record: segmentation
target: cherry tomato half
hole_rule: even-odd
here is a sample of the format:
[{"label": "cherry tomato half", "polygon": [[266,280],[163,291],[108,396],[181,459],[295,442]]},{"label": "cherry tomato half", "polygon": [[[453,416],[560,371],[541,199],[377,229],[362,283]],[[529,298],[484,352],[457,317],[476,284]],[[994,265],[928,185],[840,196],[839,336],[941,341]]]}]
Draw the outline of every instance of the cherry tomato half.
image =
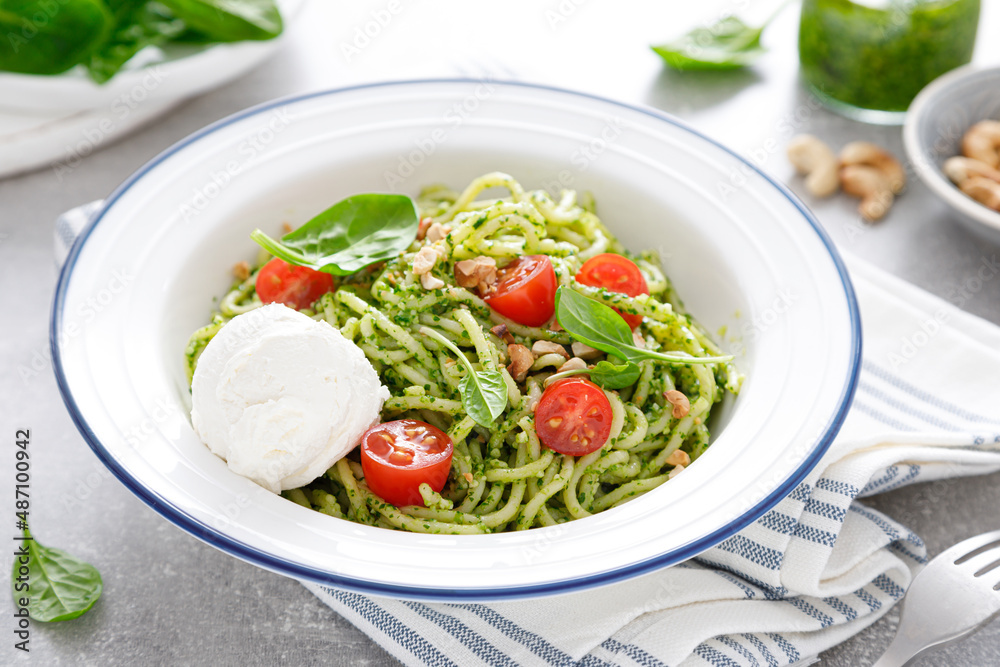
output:
[{"label": "cherry tomato half", "polygon": [[[606,253],[595,256],[584,263],[575,278],[578,283],[594,287],[602,287],[610,291],[624,294],[632,297],[644,294],[649,294],[648,286],[640,270],[635,263],[623,256],[611,253]],[[642,322],[642,316],[622,313],[616,309],[630,327],[634,329]]]},{"label": "cherry tomato half", "polygon": [[424,504],[418,488],[421,483],[428,483],[437,493],[443,489],[449,474],[453,452],[453,444],[449,436],[435,426],[416,420],[404,419],[379,424],[366,431],[361,440],[361,461],[366,483],[372,492],[391,504],[399,506]]},{"label": "cherry tomato half", "polygon": [[561,454],[580,456],[599,450],[607,441],[611,431],[612,409],[608,399],[600,387],[588,380],[571,377],[554,383],[546,389],[538,403],[535,414],[535,428],[540,441],[549,448]]},{"label": "cherry tomato half", "polygon": [[557,282],[554,270],[548,257],[543,255],[521,256],[499,270],[493,291],[483,297],[488,305],[502,315],[516,322],[529,326],[540,326],[551,320],[554,311]]},{"label": "cherry tomato half", "polygon": [[263,303],[281,303],[298,310],[308,308],[322,295],[333,290],[334,285],[332,275],[305,267],[292,265],[279,258],[273,258],[260,269],[256,281],[256,291]]}]

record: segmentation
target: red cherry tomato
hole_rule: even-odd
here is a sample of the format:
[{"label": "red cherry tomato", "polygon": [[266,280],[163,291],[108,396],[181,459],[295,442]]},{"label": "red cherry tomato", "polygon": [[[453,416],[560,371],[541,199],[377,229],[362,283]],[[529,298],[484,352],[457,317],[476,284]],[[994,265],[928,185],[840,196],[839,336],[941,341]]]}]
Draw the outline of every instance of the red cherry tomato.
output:
[{"label": "red cherry tomato", "polygon": [[361,440],[361,461],[366,483],[372,492],[391,504],[398,506],[425,504],[419,492],[419,485],[427,482],[437,493],[443,489],[449,474],[453,452],[453,444],[449,436],[435,426],[416,420],[404,419],[379,424],[366,431]]},{"label": "red cherry tomato", "polygon": [[[630,296],[637,296],[643,294],[649,294],[649,289],[641,272],[634,262],[623,256],[610,253],[606,253],[595,256],[584,263],[575,278],[578,283],[594,287],[602,287],[610,291],[624,294]],[[642,316],[622,313],[615,309],[633,330],[642,322]]]},{"label": "red cherry tomato", "polygon": [[305,267],[291,265],[279,258],[272,258],[259,272],[256,281],[256,291],[263,303],[281,303],[298,310],[308,308],[322,295],[333,290],[334,286],[332,275]]},{"label": "red cherry tomato", "polygon": [[589,380],[571,377],[554,383],[547,388],[538,403],[535,414],[535,428],[540,441],[549,448],[561,454],[580,456],[599,450],[607,441],[611,431],[612,409],[609,400],[601,389]]},{"label": "red cherry tomato", "polygon": [[489,306],[502,315],[516,322],[533,327],[540,326],[551,320],[554,311],[557,282],[554,270],[548,257],[543,255],[521,256],[497,271],[497,280],[492,291],[483,297]]}]

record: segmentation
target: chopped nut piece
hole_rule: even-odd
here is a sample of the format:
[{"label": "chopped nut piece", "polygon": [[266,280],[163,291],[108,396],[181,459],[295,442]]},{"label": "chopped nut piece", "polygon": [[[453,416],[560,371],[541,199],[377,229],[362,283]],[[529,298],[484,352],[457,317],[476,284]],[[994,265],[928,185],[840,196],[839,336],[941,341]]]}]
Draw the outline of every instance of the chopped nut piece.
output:
[{"label": "chopped nut piece", "polygon": [[423,275],[428,273],[434,266],[439,256],[436,250],[428,246],[424,246],[416,254],[413,261],[412,270],[415,275]]},{"label": "chopped nut piece", "polygon": [[558,371],[579,370],[587,368],[587,363],[582,359],[578,357],[574,357],[565,362],[559,367]]},{"label": "chopped nut piece", "polygon": [[632,332],[633,340],[636,346],[644,349],[646,346],[646,341],[637,329]]},{"label": "chopped nut piece", "polygon": [[430,290],[439,289],[445,286],[444,282],[430,273],[423,273],[420,278],[421,284],[425,290]]},{"label": "chopped nut piece", "polygon": [[515,381],[519,382],[523,381],[527,373],[530,369],[534,361],[534,357],[528,348],[519,344],[509,344],[507,349],[511,360],[508,370]]},{"label": "chopped nut piece", "polygon": [[290,233],[294,230],[291,224],[287,222],[283,222],[282,225],[282,229],[285,235],[286,234]]},{"label": "chopped nut piece", "polygon": [[433,221],[433,219],[429,217],[425,217],[419,220],[418,227],[416,238],[418,240],[423,240],[429,228]]},{"label": "chopped nut piece", "polygon": [[690,409],[690,403],[688,398],[681,392],[677,390],[672,390],[664,392],[665,399],[673,406],[672,415],[675,418],[681,418],[687,415]]},{"label": "chopped nut piece", "polygon": [[511,344],[515,342],[514,337],[510,334],[507,325],[504,323],[500,323],[491,328],[491,332],[506,343]]},{"label": "chopped nut piece", "polygon": [[472,473],[466,471],[463,475],[466,480],[470,483],[474,480]]},{"label": "chopped nut piece", "polygon": [[241,281],[244,281],[248,279],[250,275],[250,267],[248,262],[244,261],[240,261],[234,265],[232,271],[235,278]]},{"label": "chopped nut piece", "polygon": [[571,358],[569,354],[562,345],[554,342],[542,340],[538,340],[533,343],[531,350],[533,354],[536,358],[546,354],[558,354],[567,359]]},{"label": "chopped nut piece", "polygon": [[492,288],[497,279],[497,268],[495,258],[480,256],[470,260],[463,260],[455,264],[455,274],[457,283],[461,286],[467,288],[478,288],[480,292],[484,294]]},{"label": "chopped nut piece", "polygon": [[578,341],[575,341],[571,344],[571,348],[575,356],[585,360],[593,359],[602,354],[600,350],[598,350]]},{"label": "chopped nut piece", "polygon": [[555,332],[559,332],[563,330],[561,326],[557,320],[554,317],[551,322],[549,322],[547,326],[548,330]]},{"label": "chopped nut piece", "polygon": [[450,227],[446,227],[434,221],[426,230],[425,237],[431,243],[436,242],[444,238],[450,232]]},{"label": "chopped nut piece", "polygon": [[690,456],[685,451],[678,449],[671,453],[666,460],[666,465],[681,466],[688,466],[691,462]]},{"label": "chopped nut piece", "polygon": [[668,475],[668,480],[672,479],[682,472],[686,467],[682,465],[678,465],[672,469]]}]

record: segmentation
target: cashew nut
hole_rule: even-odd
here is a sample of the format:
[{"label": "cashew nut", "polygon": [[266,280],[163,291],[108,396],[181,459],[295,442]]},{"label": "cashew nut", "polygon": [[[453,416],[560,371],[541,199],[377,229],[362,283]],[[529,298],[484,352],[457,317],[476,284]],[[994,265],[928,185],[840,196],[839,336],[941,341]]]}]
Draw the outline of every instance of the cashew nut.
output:
[{"label": "cashew nut", "polygon": [[962,191],[969,196],[980,203],[996,211],[1000,211],[1000,183],[983,177],[972,177],[958,185]]},{"label": "cashew nut", "polygon": [[870,221],[877,221],[885,215],[891,206],[894,199],[889,179],[883,171],[875,167],[863,165],[849,165],[842,168],[840,172],[840,183],[845,193],[862,198],[858,210],[864,218]]},{"label": "cashew nut", "polygon": [[964,135],[962,141],[962,153],[967,157],[978,160],[994,168],[1000,168],[1000,121],[992,120],[983,120],[973,125]]},{"label": "cashew nut", "polygon": [[805,175],[805,186],[812,195],[818,197],[825,197],[833,194],[838,189],[837,159],[830,147],[821,140],[813,135],[803,134],[792,138],[787,147],[787,155],[789,160],[799,173]]},{"label": "cashew nut", "polygon": [[875,144],[863,141],[853,141],[844,146],[840,153],[840,165],[844,167],[852,165],[867,165],[881,170],[887,178],[893,194],[898,194],[902,192],[906,183],[905,171],[897,159],[891,154]]},{"label": "cashew nut", "polygon": [[943,165],[943,171],[953,182],[959,185],[969,179],[975,177],[981,177],[1000,182],[1000,170],[995,169],[980,161],[970,158],[956,156],[948,159]]}]

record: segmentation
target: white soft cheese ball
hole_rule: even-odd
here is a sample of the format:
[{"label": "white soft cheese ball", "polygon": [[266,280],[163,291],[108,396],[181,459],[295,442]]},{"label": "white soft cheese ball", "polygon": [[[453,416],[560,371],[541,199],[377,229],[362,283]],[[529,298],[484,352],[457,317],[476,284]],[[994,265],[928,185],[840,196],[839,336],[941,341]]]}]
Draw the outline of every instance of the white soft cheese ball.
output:
[{"label": "white soft cheese ball", "polygon": [[192,383],[192,423],[199,437],[217,455],[225,459],[231,469],[275,493],[303,486],[317,478],[356,446],[363,432],[378,421],[380,410],[389,393],[361,349],[325,321],[317,321],[281,304],[270,304],[233,318],[215,335],[200,356]]}]

